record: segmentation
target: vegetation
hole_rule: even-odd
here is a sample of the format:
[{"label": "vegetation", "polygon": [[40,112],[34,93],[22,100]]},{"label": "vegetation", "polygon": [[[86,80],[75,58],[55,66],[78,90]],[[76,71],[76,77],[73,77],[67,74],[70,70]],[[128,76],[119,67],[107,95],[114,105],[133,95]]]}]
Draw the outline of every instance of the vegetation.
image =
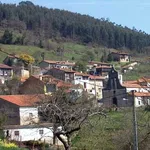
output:
[{"label": "vegetation", "polygon": [[26,150],[28,149],[18,148],[18,146],[16,144],[9,142],[4,141],[0,141],[0,150]]},{"label": "vegetation", "polygon": [[87,15],[81,15],[77,13],[72,13],[67,11],[56,9],[50,9],[43,7],[34,5],[31,1],[23,1],[18,4],[20,5],[10,4],[0,4],[0,27],[2,31],[1,34],[1,43],[6,44],[34,45],[36,45],[41,48],[45,47],[49,47],[49,39],[53,39],[60,42],[65,40],[70,41],[70,40],[78,42],[84,44],[90,44],[101,45],[109,48],[137,50],[138,52],[147,51],[146,47],[150,46],[150,36],[144,32],[136,30],[135,28],[131,29],[116,24],[111,22],[107,19],[103,18],[99,19],[96,19]]},{"label": "vegetation", "polygon": [[150,76],[150,69],[149,65],[150,65],[149,63],[142,63],[137,66],[135,66],[135,68],[133,70],[129,71],[128,72],[123,74],[123,80],[136,80],[143,76]]},{"label": "vegetation", "polygon": [[[44,100],[42,104],[40,105],[39,112],[42,120],[47,121],[45,122],[53,123],[53,131],[54,137],[58,138],[62,143],[65,149],[66,150],[71,150],[71,139],[74,134],[78,131],[81,130],[82,126],[87,122],[89,117],[97,115],[102,115],[103,113],[101,108],[99,107],[94,107],[93,109],[93,100],[88,98],[85,92],[81,96],[77,95],[79,94],[73,93],[66,94],[66,90],[62,89],[61,89],[57,91],[51,96],[47,96]],[[55,143],[55,138],[54,139],[53,143]]]},{"label": "vegetation", "polygon": [[[132,117],[132,113],[131,109],[124,109],[124,110],[117,112],[108,112],[106,118],[100,117],[92,117],[90,121],[90,124],[85,125],[72,140],[72,143],[75,150],[101,150],[99,149],[108,150],[132,150],[133,148],[133,128]],[[149,121],[150,113],[149,111],[145,111],[142,109],[138,109],[137,113],[138,121],[138,130],[139,150],[143,150],[141,149],[148,150],[150,147],[149,142],[150,138],[149,133],[150,129],[148,123],[149,125],[150,119]]]}]

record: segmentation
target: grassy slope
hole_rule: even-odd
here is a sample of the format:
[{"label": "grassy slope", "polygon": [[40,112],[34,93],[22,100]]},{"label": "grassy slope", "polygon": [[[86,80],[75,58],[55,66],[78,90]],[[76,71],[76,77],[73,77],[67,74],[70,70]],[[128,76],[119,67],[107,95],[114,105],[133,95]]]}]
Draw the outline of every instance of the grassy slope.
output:
[{"label": "grassy slope", "polygon": [[[108,54],[109,49],[105,49],[101,47],[95,47],[95,48],[74,43],[68,42],[62,44],[64,48],[65,52],[64,53],[63,60],[71,60],[73,56],[76,59],[73,61],[77,61],[82,59],[86,53],[88,51],[92,51],[95,57],[95,60],[100,61],[100,59],[104,51],[107,51]],[[41,55],[42,52],[45,52],[45,59],[54,60],[61,60],[61,57],[56,55],[56,53],[54,49],[48,50],[33,46],[29,46],[13,45],[7,45],[1,44],[0,47],[4,50],[9,53],[14,53],[18,54],[22,53],[26,53],[31,55],[39,62],[42,60]],[[138,66],[137,70],[133,70],[132,72],[127,73],[123,75],[123,79],[126,80],[133,80],[137,79],[142,76],[146,76],[150,75],[150,73],[149,65],[146,64]],[[0,63],[2,63],[2,62],[7,55],[1,52],[0,53]],[[121,64],[114,62],[114,65],[117,70],[120,70],[120,66]],[[51,44],[55,45],[55,50],[59,45],[59,44],[55,42],[50,41],[51,43]],[[98,51],[98,54],[95,53],[95,51]]]},{"label": "grassy slope", "polygon": [[[12,45],[7,45],[1,44],[0,47],[7,52],[12,53],[20,54],[21,53],[26,53],[31,55],[35,57],[36,59],[41,60],[40,54],[42,53],[40,52],[45,52],[45,55],[46,59],[59,60],[61,59],[60,56],[57,56],[54,50],[48,50],[42,49],[38,47],[32,46],[28,46]],[[87,46],[82,45],[73,43],[63,43],[63,44],[65,51],[63,59],[66,60],[71,60],[73,56],[75,59],[76,60],[80,60],[82,57],[86,52],[86,51],[90,51],[92,50],[95,55],[94,50],[95,49],[97,49],[99,52],[100,53],[96,56],[94,57],[99,60],[100,60],[102,53],[102,48],[91,48]],[[0,61],[1,63],[5,56],[6,58],[6,54],[0,53]],[[54,44],[57,45],[57,43]]]},{"label": "grassy slope", "polygon": [[[96,117],[93,119],[92,117],[91,121],[90,119],[91,125],[88,124],[82,128],[72,141],[75,150],[118,150],[122,148],[118,148],[118,142],[119,142],[121,147],[124,143],[120,143],[124,141],[120,141],[120,140],[126,138],[126,139],[131,137],[131,143],[132,141],[133,136],[132,133],[132,113],[131,109],[127,109],[129,110],[124,110],[120,112],[112,112],[107,114],[107,118],[103,117]],[[150,112],[146,113],[145,111],[141,110],[139,110],[137,115],[138,117],[138,121],[139,125],[145,123],[150,116]],[[139,137],[141,133],[140,132],[145,128],[140,128]],[[128,134],[126,133],[128,132],[131,134]],[[127,134],[127,137],[124,135]],[[120,134],[123,132],[124,134]]]}]

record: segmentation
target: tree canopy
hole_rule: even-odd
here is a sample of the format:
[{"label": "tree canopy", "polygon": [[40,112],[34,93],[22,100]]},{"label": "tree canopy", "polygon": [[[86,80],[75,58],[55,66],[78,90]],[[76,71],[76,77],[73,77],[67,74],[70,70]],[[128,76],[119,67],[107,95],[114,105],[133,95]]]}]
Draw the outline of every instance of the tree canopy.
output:
[{"label": "tree canopy", "polygon": [[[100,19],[96,19],[87,15],[82,15],[77,13],[73,13],[68,11],[56,9],[50,9],[43,7],[35,5],[29,1],[24,2],[20,2],[19,5],[11,4],[0,4],[0,29],[4,30],[8,28],[17,31],[20,33],[27,33],[18,38],[19,44],[28,44],[33,40],[33,44],[39,45],[42,40],[53,38],[54,39],[70,39],[74,41],[80,42],[85,44],[90,43],[96,44],[116,49],[125,48],[132,50],[136,50],[140,53],[144,47],[150,46],[150,36],[144,32],[140,30],[136,30],[135,28],[131,29],[116,24],[111,22],[107,19],[102,18]],[[25,43],[23,40],[25,36],[27,41]],[[35,39],[30,36],[34,35]]]}]

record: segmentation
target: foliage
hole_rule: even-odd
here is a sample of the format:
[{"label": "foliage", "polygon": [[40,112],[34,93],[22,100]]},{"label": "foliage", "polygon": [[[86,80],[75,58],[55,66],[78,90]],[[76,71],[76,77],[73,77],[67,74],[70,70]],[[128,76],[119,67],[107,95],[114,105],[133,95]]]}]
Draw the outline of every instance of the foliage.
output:
[{"label": "foliage", "polygon": [[8,30],[5,30],[5,31],[1,39],[1,43],[6,44],[12,44],[12,42],[13,36],[12,38],[13,35],[11,34],[13,33]]},{"label": "foliage", "polygon": [[[123,109],[117,112],[107,112],[107,117],[105,118],[96,116],[91,118],[90,121],[91,125],[85,125],[72,140],[73,146],[76,147],[76,150],[98,150],[102,149],[107,150],[129,150],[133,149],[133,133],[132,110],[128,108],[129,109]],[[139,144],[139,150],[148,150],[150,145],[149,144],[150,137],[149,135],[150,129],[149,125],[150,119],[150,113],[145,111],[142,109],[137,109],[138,132]]]},{"label": "foliage", "polygon": [[5,83],[2,88],[1,91],[1,95],[11,95],[18,94],[19,90],[19,87],[21,83],[20,79],[16,77],[14,77],[10,80],[5,81]]},{"label": "foliage", "polygon": [[[90,43],[116,49],[125,48],[132,50],[136,49],[139,52],[145,51],[145,47],[150,46],[150,36],[144,32],[136,30],[135,28],[131,29],[127,27],[122,27],[121,25],[117,25],[104,18],[96,19],[87,15],[81,15],[77,13],[72,13],[64,10],[54,9],[50,9],[43,7],[35,5],[31,1],[21,2],[20,1],[19,5],[9,4],[0,4],[0,17],[1,23],[0,27],[4,29],[12,29],[22,34],[16,39],[16,43],[21,44],[26,44],[39,45],[40,47],[44,47],[41,41],[51,39],[58,41],[69,40],[76,41],[83,44],[88,44]],[[11,43],[11,38],[6,42],[2,43]],[[25,32],[25,35],[22,39],[22,36]]]},{"label": "foliage", "polygon": [[19,147],[15,144],[10,142],[4,141],[0,141],[0,150],[26,150],[28,149],[18,148]]},{"label": "foliage", "polygon": [[150,76],[150,66],[149,68],[150,63],[142,63],[137,66],[135,66],[133,70],[129,71],[128,72],[123,74],[123,79],[126,80],[136,80],[141,77],[144,76]]},{"label": "foliage", "polygon": [[23,61],[26,65],[33,64],[35,60],[31,55],[25,54],[20,54],[19,58],[22,60],[23,60]]},{"label": "foliage", "polygon": [[86,68],[86,62],[81,61],[77,61],[74,67],[72,68],[76,71],[82,72],[80,71],[85,72],[86,72],[87,68],[86,70],[87,66]]}]

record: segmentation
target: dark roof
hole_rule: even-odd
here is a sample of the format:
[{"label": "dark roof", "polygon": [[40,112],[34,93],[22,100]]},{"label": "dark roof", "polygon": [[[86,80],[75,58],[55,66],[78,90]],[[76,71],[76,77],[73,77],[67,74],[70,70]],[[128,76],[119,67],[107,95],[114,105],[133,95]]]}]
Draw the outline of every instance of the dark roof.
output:
[{"label": "dark roof", "polygon": [[0,68],[3,69],[11,69],[13,68],[9,66],[4,64],[0,64]]}]

